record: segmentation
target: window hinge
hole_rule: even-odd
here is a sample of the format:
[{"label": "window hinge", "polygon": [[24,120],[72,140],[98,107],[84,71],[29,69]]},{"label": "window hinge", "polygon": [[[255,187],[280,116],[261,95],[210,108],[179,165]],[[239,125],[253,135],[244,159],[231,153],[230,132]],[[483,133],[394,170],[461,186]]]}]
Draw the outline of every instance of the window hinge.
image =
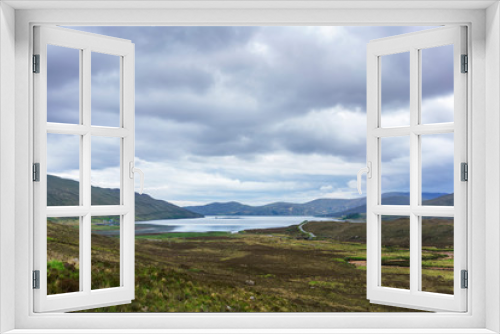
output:
[{"label": "window hinge", "polygon": [[468,73],[468,55],[462,54],[461,57],[461,73]]},{"label": "window hinge", "polygon": [[40,73],[40,55],[36,54],[34,54],[33,57],[33,73]]},{"label": "window hinge", "polygon": [[34,270],[32,279],[33,281],[32,285],[33,289],[40,289],[40,271],[38,270]]},{"label": "window hinge", "polygon": [[35,182],[39,182],[40,180],[40,164],[38,163],[34,163],[33,166],[33,181]]},{"label": "window hinge", "polygon": [[468,164],[466,163],[461,163],[461,181],[468,181]]},{"label": "window hinge", "polygon": [[468,271],[466,270],[462,270],[461,273],[461,288],[463,289],[467,289],[468,287]]}]

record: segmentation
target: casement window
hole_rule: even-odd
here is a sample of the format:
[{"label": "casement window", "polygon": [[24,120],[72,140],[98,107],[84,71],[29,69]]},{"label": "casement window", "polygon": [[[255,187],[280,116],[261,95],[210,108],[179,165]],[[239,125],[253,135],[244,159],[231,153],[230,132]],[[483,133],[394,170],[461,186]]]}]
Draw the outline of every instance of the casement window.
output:
[{"label": "casement window", "polygon": [[[93,34],[77,32],[64,28],[37,26],[34,33],[35,155],[35,173],[34,198],[35,211],[34,312],[71,311],[127,303],[134,298],[134,214],[133,161],[134,143],[133,72],[134,50],[132,42]],[[372,176],[368,180],[367,211],[368,240],[367,251],[368,265],[367,296],[372,302],[427,310],[466,311],[466,289],[462,287],[461,276],[466,267],[466,183],[460,179],[461,164],[466,161],[465,101],[466,89],[466,73],[462,73],[462,60],[465,53],[465,28],[457,26],[441,28],[373,41],[368,46],[367,62],[368,66],[368,165]],[[454,253],[454,295],[426,292],[422,277],[422,227],[427,217],[453,218],[455,242],[450,248]],[[427,206],[422,203],[422,148],[427,136],[453,135],[454,157],[455,203],[453,207]],[[78,271],[79,282],[65,293],[51,294],[48,287],[48,248],[47,220],[63,217],[66,224],[73,220],[80,240],[79,251],[74,253],[80,264]],[[423,65],[430,51],[437,48],[452,48],[451,56],[446,60],[452,63],[454,83],[453,90],[463,94],[454,94],[452,122],[428,124],[424,120],[426,111],[421,96],[427,82],[421,79],[426,74]],[[69,151],[78,152],[80,198],[79,203],[69,203],[65,206],[51,206],[47,198],[48,172],[51,162],[47,154],[53,141],[73,143],[73,147],[68,146]],[[384,286],[382,243],[383,225],[389,216],[407,217],[410,228],[410,269],[407,275],[407,288]],[[46,98],[56,90],[48,79],[54,69],[48,66],[51,52],[64,52],[60,48],[72,49],[74,68],[80,68],[77,80],[80,99],[79,111],[74,111],[73,124],[69,116],[61,124],[46,109],[52,107]],[[387,173],[382,167],[381,154],[385,138],[408,143],[409,169],[410,205],[392,206],[384,205],[382,198],[383,178]],[[117,139],[116,155],[119,156],[120,202],[113,206],[103,205],[92,195],[91,180],[93,148],[92,144],[103,138]],[[99,286],[93,276],[99,274],[92,271],[93,255],[91,230],[93,220],[112,216],[119,223],[120,237],[117,246],[121,263],[113,269],[119,278],[113,286]],[[92,65],[98,66],[99,53],[117,57],[120,62],[119,80],[120,84],[119,108],[114,121],[100,117],[97,103],[92,103]],[[390,72],[393,55],[406,56],[408,63],[408,124],[389,128],[384,124],[390,116],[384,115],[384,84],[392,79],[384,71]],[[57,157],[63,160],[68,152],[64,152]],[[441,110],[433,113],[446,113],[450,110]]]},{"label": "casement window", "polygon": [[[372,302],[427,310],[466,311],[466,300],[465,277],[467,270],[467,182],[464,174],[467,162],[467,132],[466,122],[467,70],[465,60],[467,56],[465,27],[454,26],[371,41],[367,50],[367,159],[369,176],[367,180],[367,275],[367,297]],[[430,217],[445,217],[453,220],[453,233],[454,273],[453,295],[428,292],[422,278],[423,226]],[[431,145],[440,145],[440,137],[450,138],[453,162],[451,166],[443,164],[442,168],[452,175],[454,194],[454,206],[426,205],[422,200],[422,185],[429,173],[424,166],[429,155],[422,154]],[[382,244],[384,227],[391,217],[405,217],[409,227],[409,236],[400,235],[395,238],[409,238],[410,270],[402,275],[406,283],[404,287],[388,286],[384,283]],[[384,184],[391,176],[391,167],[383,163],[384,146],[393,141],[401,142],[399,155],[409,158],[408,169],[410,201],[409,205],[385,205],[382,196]],[[433,51],[448,50],[448,61],[452,70],[452,105],[447,108],[443,105],[440,110],[429,110],[423,102],[432,82],[424,80],[429,70],[423,64],[433,61]],[[391,87],[391,62],[404,61],[407,66],[407,82],[402,84],[408,88],[406,118],[397,121],[397,127],[390,123],[390,117],[384,111],[384,96]],[[440,78],[448,77],[446,64],[441,64],[441,68],[432,69],[441,73]],[[441,155],[434,158],[445,160],[446,156]]]},{"label": "casement window", "polygon": [[[221,3],[210,2],[212,7],[186,9],[185,5],[155,2],[92,2],[8,1],[0,4],[0,62],[1,74],[0,135],[0,217],[1,315],[0,332],[33,333],[40,331],[76,332],[83,329],[92,332],[118,331],[139,332],[149,329],[193,329],[193,333],[208,330],[224,332],[247,328],[271,332],[300,330],[305,332],[345,330],[351,332],[448,332],[489,333],[500,331],[498,290],[500,262],[498,256],[500,242],[498,229],[500,186],[498,169],[500,136],[498,129],[499,49],[500,11],[496,2],[402,1],[395,5],[384,2],[328,4],[301,4],[306,10],[273,2],[251,5],[262,10],[239,8],[221,9]],[[228,316],[217,314],[73,314],[66,311],[127,302],[133,299],[133,181],[130,177],[133,160],[133,42],[72,31],[70,37],[56,25],[178,25],[351,25],[421,25],[446,27],[421,33],[375,41],[368,45],[368,156],[371,178],[367,178],[369,245],[367,297],[371,302],[422,309],[453,312],[384,314],[232,314]],[[47,295],[46,224],[48,218],[73,218],[81,241],[78,253],[81,269],[77,289],[61,295]],[[76,122],[63,124],[46,118],[46,46],[70,49],[78,54],[80,104]],[[449,218],[454,227],[454,295],[445,295],[426,291],[421,276],[422,227],[429,217]],[[47,207],[46,190],[46,146],[57,136],[73,137],[78,151],[80,197],[78,203],[65,207]],[[428,136],[453,136],[454,207],[422,206],[420,194],[425,171],[422,155]],[[454,116],[442,122],[426,122],[423,99],[425,70],[422,66],[428,50],[453,45]],[[90,223],[93,217],[120,216],[120,283],[115,286],[96,289],[92,287]],[[94,53],[108,54],[120,58],[121,105],[119,121],[110,125],[93,123],[91,103],[91,64]],[[92,155],[92,138],[113,138],[120,142],[120,159],[121,201],[115,205],[106,207],[93,204],[90,192],[92,169],[87,159]],[[410,227],[410,271],[406,275],[404,288],[384,286],[381,247],[384,222],[394,217],[405,217]],[[408,59],[408,122],[401,124],[384,124],[384,69],[390,68],[391,57],[399,55]],[[391,177],[384,164],[384,142],[401,139],[408,159],[410,203],[402,205],[386,205],[381,197],[385,177]],[[39,163],[40,182],[32,182],[33,163]],[[33,54],[39,54],[39,73],[32,73]],[[462,55],[468,55],[468,74],[461,73]],[[461,181],[462,163],[468,163],[468,182]],[[33,270],[39,270],[39,289],[33,289]],[[468,290],[461,287],[463,269],[468,271]],[[8,200],[7,192],[15,194],[15,201]],[[38,29],[34,26],[51,26]]]},{"label": "casement window", "polygon": [[[134,44],[129,41],[61,28],[38,26],[34,28],[34,132],[34,267],[34,312],[70,311],[126,303],[134,298],[134,204]],[[75,269],[79,282],[65,293],[51,295],[48,290],[47,255],[47,219],[64,218],[75,223],[74,233],[79,235],[79,250],[75,250],[75,261],[79,261],[79,270]],[[116,286],[104,287],[95,284],[91,267],[92,259],[91,220],[110,216],[115,217],[120,230],[119,241],[116,245],[120,260],[119,266],[112,268],[118,277]],[[59,152],[58,158],[67,160],[76,157],[79,162],[79,200],[64,206],[53,206],[47,200],[47,171],[51,163],[47,153],[52,143],[68,142],[66,152]],[[92,196],[91,182],[93,149],[91,144],[110,137],[118,145],[110,145],[119,160],[120,200],[114,205],[101,205],[98,198]],[[64,123],[58,123],[46,110],[52,107],[47,101],[47,94],[57,94],[57,88],[49,84],[48,77],[54,69],[48,66],[48,58],[55,52],[54,48],[68,52],[68,61],[74,63],[76,90],[72,93],[79,94],[79,105],[68,108],[67,113],[74,116],[72,120],[67,118]],[[92,64],[97,65],[91,59],[103,54],[115,57],[119,66],[119,96],[114,96],[119,103],[114,122],[104,121],[98,116],[99,108],[92,109]]]}]

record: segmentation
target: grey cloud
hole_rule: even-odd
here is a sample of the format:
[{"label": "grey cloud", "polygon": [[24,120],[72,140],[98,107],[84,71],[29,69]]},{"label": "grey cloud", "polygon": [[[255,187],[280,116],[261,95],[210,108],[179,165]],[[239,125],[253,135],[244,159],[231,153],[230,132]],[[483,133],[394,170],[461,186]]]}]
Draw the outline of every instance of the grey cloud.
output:
[{"label": "grey cloud", "polygon": [[[136,137],[136,154],[140,157],[152,161],[162,161],[166,159],[174,159],[191,154],[199,156],[220,156],[233,155],[238,156],[253,155],[272,151],[272,143],[263,141],[257,134],[248,133],[236,128],[221,128],[207,127],[200,124],[189,124],[173,122],[166,122],[160,119],[156,119],[156,121],[139,121],[136,126],[136,131],[142,135]],[[161,145],[152,145],[152,143],[161,143]]]},{"label": "grey cloud", "polygon": [[120,70],[120,58],[119,56],[100,53],[96,52],[91,52],[91,61],[92,77],[95,79],[96,76],[101,76],[101,80],[106,80],[107,75],[102,75],[102,73],[109,74],[109,73],[118,74]]},{"label": "grey cloud", "polygon": [[[285,122],[263,122],[261,118],[255,117],[259,122],[258,126],[225,126],[218,127],[211,124],[179,123],[174,121],[167,124],[161,123],[160,119],[154,122],[138,122],[137,127],[137,132],[143,134],[137,137],[137,152],[148,159],[157,161],[173,154],[182,155],[188,153],[203,156],[236,156],[250,158],[254,155],[281,150],[304,154],[310,154],[315,153],[346,158],[350,161],[363,161],[366,155],[365,143],[366,141],[364,124],[353,130],[358,132],[347,133],[333,126],[327,129],[315,130],[310,127],[304,128],[299,127],[300,119],[296,120],[290,125]],[[161,141],[163,145],[154,147],[154,155],[150,147],[152,141]]]},{"label": "grey cloud", "polygon": [[167,61],[159,61],[156,67],[151,67],[146,64],[138,63],[138,67],[144,66],[144,70],[136,74],[136,82],[141,83],[136,89],[138,94],[147,94],[151,91],[161,90],[170,91],[189,90],[196,94],[204,94],[214,83],[214,77],[212,73],[202,68],[197,68],[193,65],[188,63],[179,62],[174,65],[169,64],[165,66]]},{"label": "grey cloud", "polygon": [[[136,155],[147,161],[166,161],[187,155],[208,156],[236,155],[250,160],[258,154],[282,150],[298,153],[317,153],[340,157],[347,161],[363,161],[366,153],[364,138],[352,141],[335,135],[336,128],[328,135],[299,128],[282,126],[287,120],[304,115],[311,111],[339,106],[361,113],[366,109],[366,45],[369,40],[418,30],[423,28],[407,27],[346,27],[340,36],[335,36],[330,40],[321,40],[319,36],[305,33],[298,27],[86,27],[78,29],[132,40],[136,46]],[[406,103],[405,64],[399,60],[394,66],[384,97],[384,106],[389,110],[397,109]],[[93,121],[100,123],[113,122],[115,103],[104,93],[95,97]],[[79,98],[55,94],[50,100],[54,107],[50,112],[62,119]],[[449,93],[448,77],[431,75],[426,79],[425,88],[435,96]],[[62,69],[50,82],[62,92],[74,83]],[[109,166],[106,157],[110,152],[95,145],[95,169]],[[114,71],[106,60],[92,65],[96,75],[105,77]],[[387,154],[385,162],[397,158],[401,148],[396,145]],[[93,82],[93,90],[107,92],[108,82]],[[259,43],[267,48],[259,51]]]},{"label": "grey cloud", "polygon": [[279,133],[282,137],[283,147],[292,152],[304,154],[311,154],[313,153],[325,155],[329,155],[343,158],[351,162],[360,162],[366,160],[366,148],[365,141],[352,142],[350,143],[342,142],[341,138],[334,138],[337,140],[325,140],[323,136],[318,136],[313,133],[302,133],[295,131],[291,131],[289,132]]},{"label": "grey cloud", "polygon": [[[344,176],[312,177],[309,175],[294,175],[294,182],[295,186],[294,191],[278,189],[275,190],[271,189],[250,191],[239,191],[236,189],[213,189],[210,193],[200,192],[185,194],[178,194],[174,200],[196,201],[201,202],[226,201],[229,199],[245,203],[255,203],[256,200],[261,204],[265,204],[278,201],[297,202],[304,202],[316,199],[318,191],[321,187],[331,185],[334,189],[337,187],[345,187],[347,183],[353,177]],[[254,179],[240,179],[241,175],[234,175],[241,181],[268,182],[291,181],[288,179],[282,179],[278,176],[272,179],[252,178]]]},{"label": "grey cloud", "polygon": [[453,59],[453,46],[451,45],[422,50],[422,98],[425,99],[447,94],[452,94],[454,89],[454,82],[453,68],[454,64]]},{"label": "grey cloud", "polygon": [[[137,93],[146,95],[159,88],[174,91],[181,89],[190,90],[194,97],[214,86],[214,77],[218,74],[225,75],[230,85],[227,89],[245,92],[260,102],[259,108],[269,105],[273,106],[273,113],[302,113],[312,108],[322,108],[338,104],[348,107],[365,107],[365,47],[369,39],[416,30],[410,27],[380,27],[376,29],[363,27],[352,27],[345,29],[348,35],[341,41],[334,40],[329,43],[320,42],[317,38],[286,27],[118,27],[92,27],[85,30],[132,39],[137,45]],[[246,47],[254,41],[267,44],[276,59],[275,63],[267,63],[259,54],[251,54]],[[397,103],[405,89],[401,84],[401,71],[398,72],[387,91],[391,93],[384,96],[384,101]],[[158,49],[157,45],[163,46],[166,50]],[[146,113],[155,109],[147,108]],[[366,37],[367,32],[373,32]]]},{"label": "grey cloud", "polygon": [[106,137],[92,137],[91,146],[91,155],[92,169],[100,169],[116,167],[120,167],[120,162],[121,142],[120,138]]},{"label": "grey cloud", "polygon": [[131,40],[136,46],[136,55],[156,53],[167,51],[170,53],[198,53],[205,54],[230,48],[236,45],[245,44],[261,27],[221,27],[211,26],[185,27],[181,26],[163,27],[137,27],[133,26],[125,27],[71,27],[69,28]]},{"label": "grey cloud", "polygon": [[79,121],[79,62],[79,50],[50,45],[47,48],[47,66],[48,70],[47,77],[47,105],[48,121],[53,122],[70,123],[77,124]]},{"label": "grey cloud", "polygon": [[68,83],[78,82],[79,78],[80,54],[79,50],[52,45],[48,45],[47,52],[48,82],[50,87],[57,88],[64,86]]},{"label": "grey cloud", "polygon": [[75,135],[51,134],[47,134],[47,172],[50,174],[55,173],[59,173],[72,170],[79,170],[80,157],[79,155],[80,149],[80,137]]},{"label": "grey cloud", "polygon": [[453,171],[453,161],[442,164],[438,164],[423,168],[422,171],[422,192],[429,192],[454,193],[454,181],[455,177]]},{"label": "grey cloud", "polygon": [[409,51],[404,53],[382,56],[381,65],[381,92],[382,112],[386,113],[391,110],[395,111],[399,108],[404,108],[405,110],[409,110],[410,104],[410,58]]},{"label": "grey cloud", "polygon": [[381,149],[381,158],[382,162],[392,163],[394,160],[404,158],[409,162],[410,142],[410,136],[404,136],[402,137],[387,137],[381,138],[380,151]]}]

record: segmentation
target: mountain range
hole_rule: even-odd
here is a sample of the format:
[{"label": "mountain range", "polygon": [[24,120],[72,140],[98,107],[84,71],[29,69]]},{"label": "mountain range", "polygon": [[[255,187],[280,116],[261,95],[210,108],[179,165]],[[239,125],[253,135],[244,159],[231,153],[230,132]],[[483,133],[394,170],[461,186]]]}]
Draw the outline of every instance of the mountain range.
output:
[{"label": "mountain range", "polygon": [[[454,194],[426,193],[422,193],[422,204],[429,206],[454,206]],[[382,205],[409,205],[409,195],[393,195],[396,194],[402,194],[400,193],[390,193],[382,195]],[[331,213],[326,215],[320,215],[327,217],[341,217],[352,214],[361,213],[366,213],[366,203],[363,205],[351,208],[347,210],[336,212]],[[439,195],[437,197],[434,195]]]},{"label": "mountain range", "polygon": [[[136,221],[169,219],[200,218],[206,215],[214,216],[221,215],[275,216],[307,216],[340,217],[353,214],[366,212],[366,198],[344,199],[318,199],[302,204],[297,203],[277,202],[260,206],[251,206],[236,202],[212,203],[201,206],[192,206],[180,207],[166,201],[155,199],[148,195],[135,193],[135,207]],[[47,206],[60,206],[79,205],[79,182],[72,180],[66,179],[51,175],[47,175]],[[120,194],[119,189],[102,188],[91,186],[91,205],[119,205]],[[453,194],[435,193],[423,193],[422,198],[425,205],[453,206]],[[382,195],[382,205],[409,205],[409,193],[391,192]]]},{"label": "mountain range", "polygon": [[[354,213],[366,213],[366,197],[353,199],[318,199],[308,202],[300,204],[283,202],[278,202],[260,206],[253,206],[242,204],[238,202],[216,202],[201,206],[186,206],[184,208],[190,211],[205,215],[237,215],[260,216],[311,216],[340,217]],[[437,193],[423,193],[422,197],[424,205],[453,205],[453,194]],[[382,195],[382,205],[409,205],[409,193],[391,192]]]},{"label": "mountain range", "polygon": [[[135,215],[136,221],[170,219],[193,218],[202,218],[202,214],[192,212],[168,202],[161,200],[155,199],[148,195],[135,193]],[[47,206],[60,206],[79,205],[79,182],[51,175],[47,175]],[[120,193],[119,189],[102,188],[93,186],[91,188],[91,201],[92,205],[117,205],[120,201]]]}]

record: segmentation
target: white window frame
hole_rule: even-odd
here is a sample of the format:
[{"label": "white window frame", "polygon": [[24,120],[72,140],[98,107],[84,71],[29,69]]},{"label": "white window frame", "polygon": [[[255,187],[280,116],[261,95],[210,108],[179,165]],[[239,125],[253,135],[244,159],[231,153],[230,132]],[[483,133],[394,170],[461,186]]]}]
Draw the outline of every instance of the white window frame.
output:
[{"label": "white window frame", "polygon": [[[467,182],[460,180],[461,163],[467,163],[467,73],[461,73],[461,56],[467,54],[466,28],[462,26],[448,26],[374,40],[369,43],[367,50],[367,163],[371,168],[372,177],[367,179],[367,297],[372,303],[408,307],[425,310],[450,311],[464,312],[467,308],[467,290],[461,287],[461,270],[467,270]],[[449,123],[421,124],[422,88],[422,50],[451,44],[453,48],[452,62],[454,89],[454,121]],[[421,225],[423,216],[454,218],[453,230],[454,268],[453,294],[431,293],[422,290],[422,234]],[[422,170],[421,139],[424,134],[454,134],[453,170],[454,206],[427,206],[422,204]],[[399,289],[383,286],[381,282],[382,274],[382,215],[407,216],[409,220],[410,248],[409,289]],[[409,56],[409,122],[408,126],[381,127],[382,109],[381,93],[382,89],[381,77],[384,70],[382,66],[382,57],[397,53],[407,52]],[[406,138],[409,142],[408,153],[409,157],[410,205],[383,205],[381,180],[383,172],[381,164],[382,140],[389,137]]]},{"label": "white window frame", "polygon": [[[128,303],[135,297],[134,247],[135,243],[135,205],[133,171],[135,138],[134,77],[135,62],[134,45],[131,41],[58,27],[44,26],[35,26],[34,31],[34,54],[39,55],[39,73],[33,76],[34,92],[34,141],[33,150],[35,163],[39,163],[39,181],[33,184],[34,202],[33,228],[34,232],[34,270],[39,270],[39,289],[34,289],[34,312],[72,311]],[[78,124],[53,123],[47,121],[47,44],[78,50],[80,73],[80,119]],[[47,295],[47,221],[48,217],[79,217],[79,292]],[[78,206],[47,206],[47,134],[77,135],[80,140],[79,155],[79,181],[80,193]],[[119,269],[120,283],[118,287],[92,290],[91,256],[91,220],[93,216],[120,216],[120,265]],[[119,123],[117,127],[109,127],[92,125],[91,118],[91,58],[94,51],[119,57],[120,69]],[[116,205],[91,205],[91,149],[92,138],[110,137],[119,139],[119,157],[120,203]]]},{"label": "white window frame", "polygon": [[[500,274],[499,244],[500,196],[499,150],[500,98],[500,14],[497,1],[436,1],[430,2],[407,1],[389,2],[360,2],[354,1],[240,2],[224,3],[216,1],[182,3],[178,2],[143,2],[83,1],[74,2],[28,1],[5,1],[0,4],[0,85],[0,179],[3,183],[0,192],[0,295],[0,331],[16,333],[35,333],[49,329],[53,332],[76,333],[76,329],[88,329],[87,333],[121,332],[134,333],[149,328],[173,332],[247,332],[250,327],[256,332],[367,333],[415,333],[415,329],[422,333],[487,333],[500,332]],[[32,185],[30,178],[32,147],[32,77],[29,72],[31,60],[32,28],[36,24],[85,25],[359,25],[421,25],[464,24],[469,27],[470,74],[468,78],[469,127],[470,177],[468,196],[471,200],[468,207],[469,229],[468,263],[470,284],[468,291],[469,309],[467,313],[446,313],[424,314],[419,313],[389,314],[358,313],[256,314],[33,314],[31,285],[32,253]],[[495,254],[485,267],[484,254]],[[10,199],[15,191],[15,203]],[[135,9],[122,9],[127,6]]]}]

